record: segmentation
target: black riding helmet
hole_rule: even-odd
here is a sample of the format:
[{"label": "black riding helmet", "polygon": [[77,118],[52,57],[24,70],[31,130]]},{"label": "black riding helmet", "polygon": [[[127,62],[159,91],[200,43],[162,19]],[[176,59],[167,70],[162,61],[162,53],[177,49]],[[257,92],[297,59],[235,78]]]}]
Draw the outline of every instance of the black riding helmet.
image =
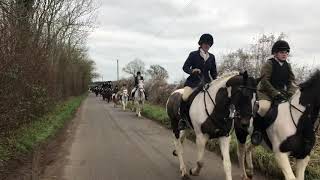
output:
[{"label": "black riding helmet", "polygon": [[141,75],[141,72],[139,71],[138,70],[137,75]]},{"label": "black riding helmet", "polygon": [[213,35],[207,34],[203,34],[200,38],[198,43],[201,47],[201,44],[205,43],[210,45],[211,47],[213,45],[214,41],[213,37],[211,36]]},{"label": "black riding helmet", "polygon": [[275,42],[272,48],[272,52],[270,53],[274,54],[280,51],[287,51],[289,54],[290,50],[290,47],[288,43],[289,42],[287,42],[283,40],[279,40]]}]

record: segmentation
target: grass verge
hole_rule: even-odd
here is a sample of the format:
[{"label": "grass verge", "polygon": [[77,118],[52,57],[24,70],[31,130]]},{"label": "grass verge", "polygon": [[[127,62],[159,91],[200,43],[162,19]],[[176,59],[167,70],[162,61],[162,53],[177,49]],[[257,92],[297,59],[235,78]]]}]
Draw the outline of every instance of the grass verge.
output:
[{"label": "grass verge", "polygon": [[40,144],[46,141],[50,137],[56,135],[57,131],[64,127],[65,123],[73,117],[77,109],[80,105],[83,99],[87,97],[87,95],[82,95],[84,96],[74,97],[64,102],[57,105],[52,112],[37,120],[16,130],[11,136],[5,139],[0,139],[1,144],[0,145],[0,163],[5,162],[11,159],[16,157],[17,154],[25,154],[31,152]]},{"label": "grass verge", "polygon": [[[282,173],[278,167],[273,154],[263,148],[259,147],[254,150],[253,155],[253,161],[255,169],[266,175],[271,176],[277,179],[282,178]],[[142,115],[153,120],[161,124],[170,129],[170,122],[165,109],[163,107],[146,103],[143,110]],[[307,168],[306,173],[306,180],[320,180],[320,167],[319,162],[311,162]],[[237,144],[236,139],[234,134],[232,137],[230,148],[230,155],[232,160],[237,162]],[[220,153],[218,142],[215,140],[210,140],[207,145],[207,149],[214,152]],[[318,159],[319,156],[315,153],[319,147],[316,147],[316,149],[313,153],[310,159]],[[189,139],[194,140],[194,134],[190,134]]]}]

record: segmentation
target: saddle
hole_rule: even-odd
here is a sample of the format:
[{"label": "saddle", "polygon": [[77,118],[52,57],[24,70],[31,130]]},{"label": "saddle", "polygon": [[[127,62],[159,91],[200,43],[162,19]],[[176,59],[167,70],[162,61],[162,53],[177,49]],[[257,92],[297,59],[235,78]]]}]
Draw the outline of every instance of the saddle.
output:
[{"label": "saddle", "polygon": [[184,112],[182,112],[180,111],[182,117],[183,117],[185,118],[181,118],[187,122],[185,123],[189,125],[187,126],[193,129],[193,127],[189,113],[188,113],[190,109],[191,105],[195,98],[202,90],[202,86],[200,86],[196,88],[188,98],[186,102],[183,103],[185,103],[185,107]]},{"label": "saddle", "polygon": [[[205,104],[205,109],[208,116],[208,117],[205,122],[201,125],[201,128],[202,132],[208,134],[210,137],[210,139],[219,137],[224,136],[228,136],[233,124],[233,119],[229,118],[230,110],[229,111],[230,100],[228,97],[228,93],[226,88],[221,88],[218,92],[214,101],[207,91],[209,87],[208,85],[204,86],[200,86],[196,88],[192,94],[191,94],[186,102],[186,112],[189,112],[190,108],[191,105],[197,95],[202,92],[204,93],[204,103],[207,103],[206,102],[206,98],[209,98],[215,106],[213,112],[208,112],[207,107],[207,105]],[[190,113],[185,113],[186,120],[189,125],[193,128],[189,114]],[[218,105],[214,103],[215,101]]]}]

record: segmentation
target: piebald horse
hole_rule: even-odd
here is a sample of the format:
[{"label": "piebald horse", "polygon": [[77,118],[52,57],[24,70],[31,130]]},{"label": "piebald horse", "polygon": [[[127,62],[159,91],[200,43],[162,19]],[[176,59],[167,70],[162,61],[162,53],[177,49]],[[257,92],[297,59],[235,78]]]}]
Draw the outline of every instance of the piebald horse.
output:
[{"label": "piebald horse", "polygon": [[[278,107],[278,114],[274,122],[266,130],[267,135],[271,143],[271,147],[264,141],[263,146],[267,149],[271,149],[280,168],[286,180],[304,180],[305,170],[310,159],[310,152],[314,146],[315,137],[315,133],[318,128],[319,122],[320,94],[319,96],[320,88],[320,71],[318,70],[306,81],[299,85],[299,88],[293,96],[286,102],[280,103]],[[245,142],[248,134],[252,132],[252,123],[245,133],[242,129],[242,133],[237,133],[238,145],[238,157],[240,166],[243,172],[243,179],[248,179],[253,174],[252,157],[252,152],[253,146],[251,145],[246,146]],[[290,164],[289,157],[291,154],[296,160],[296,166],[295,175]],[[245,163],[247,163],[249,168],[249,175],[246,171]],[[304,139],[307,135],[310,143],[306,143]]]},{"label": "piebald horse", "polygon": [[[235,111],[239,112],[239,116],[243,119],[250,120],[252,112],[252,100],[254,92],[249,87],[256,87],[256,80],[246,73],[239,75],[239,73],[232,73],[224,75],[213,81],[206,87],[206,91],[201,91],[195,97],[190,107],[189,114],[191,122],[191,126],[193,127],[196,137],[196,141],[198,152],[196,167],[190,169],[190,174],[195,176],[199,175],[200,171],[204,164],[203,159],[205,150],[205,146],[208,140],[212,138],[218,138],[223,159],[223,163],[226,179],[227,180],[232,180],[230,154],[229,156],[230,134],[232,130],[232,124],[229,128],[227,134],[213,137],[210,129],[214,129],[216,130],[217,124],[212,122],[224,123],[225,119],[229,118],[234,119],[233,115]],[[171,122],[171,126],[175,137],[174,140],[175,149],[174,154],[179,157],[181,176],[184,180],[189,178],[188,172],[183,157],[183,147],[182,145],[185,138],[185,131],[183,130],[179,131],[178,126],[179,119],[181,118],[179,111],[180,103],[182,99],[183,89],[180,89],[173,92],[170,96],[167,102],[167,112]]]},{"label": "piebald horse", "polygon": [[113,93],[112,96],[112,100],[114,104],[114,108],[116,108],[119,103],[120,97],[120,95],[118,91],[117,93]]}]

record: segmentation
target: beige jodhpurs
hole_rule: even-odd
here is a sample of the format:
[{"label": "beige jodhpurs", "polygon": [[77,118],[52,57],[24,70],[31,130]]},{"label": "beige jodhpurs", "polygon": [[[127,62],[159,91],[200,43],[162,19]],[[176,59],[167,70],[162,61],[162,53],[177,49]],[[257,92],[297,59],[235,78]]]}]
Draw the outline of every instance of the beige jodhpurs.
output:
[{"label": "beige jodhpurs", "polygon": [[259,103],[259,107],[258,114],[262,117],[264,117],[269,110],[271,106],[271,102],[267,100],[259,100],[258,103]]},{"label": "beige jodhpurs", "polygon": [[183,101],[187,101],[187,100],[189,97],[193,92],[194,90],[190,87],[186,86],[185,85],[184,90],[182,97]]}]

